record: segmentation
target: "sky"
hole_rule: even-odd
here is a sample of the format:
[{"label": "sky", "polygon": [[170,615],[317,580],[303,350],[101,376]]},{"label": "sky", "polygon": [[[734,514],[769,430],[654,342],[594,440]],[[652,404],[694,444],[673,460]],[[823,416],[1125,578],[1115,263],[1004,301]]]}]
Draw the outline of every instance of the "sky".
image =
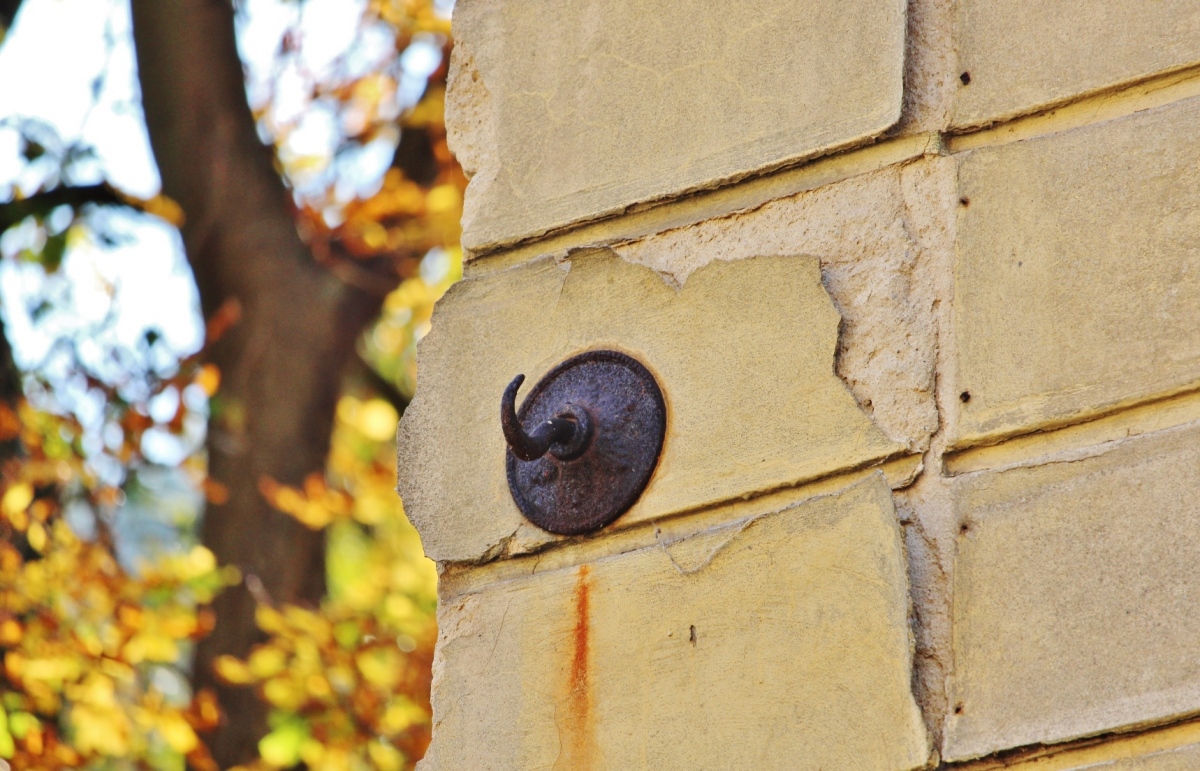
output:
[{"label": "sky", "polygon": [[[128,3],[91,0],[26,0],[0,50],[0,201],[18,192],[33,193],[47,172],[38,165],[22,163],[15,121],[33,119],[46,123],[66,143],[81,140],[97,148],[97,162],[85,164],[76,183],[98,182],[103,177],[132,196],[152,197],[161,186],[147,138],[138,98]],[[62,266],[62,275],[47,279],[39,266],[8,259],[0,260],[0,301],[19,365],[27,368],[45,359],[55,338],[69,330],[97,327],[114,307],[114,322],[94,342],[96,356],[105,343],[134,347],[148,328],[158,329],[172,349],[183,353],[197,349],[202,339],[196,292],[183,258],[177,230],[154,218],[131,214],[109,215],[110,225],[126,238],[116,248],[103,248],[86,240],[73,241]],[[41,324],[34,324],[24,301],[49,288],[71,311],[47,315]],[[32,229],[17,229],[0,241],[0,254],[9,258]],[[92,104],[93,81],[98,84],[99,98]]]},{"label": "sky", "polygon": [[[83,184],[104,179],[137,198],[151,198],[161,187],[140,109],[128,0],[25,0],[15,23],[0,48],[0,203],[16,192],[33,193],[45,179],[45,169],[22,161],[15,122],[32,118],[51,127],[65,143],[81,141],[97,149],[97,161],[83,164],[73,183]],[[69,330],[94,327],[115,309],[108,343],[133,347],[148,328],[156,329],[173,350],[185,355],[200,347],[203,331],[196,294],[176,230],[153,217],[124,213],[109,218],[124,240],[115,248],[73,241],[54,289],[73,312],[47,315],[36,325],[24,305],[46,287],[41,269],[12,259],[0,260],[0,306],[11,334],[18,363],[26,368],[44,360],[54,339]],[[325,72],[345,53],[338,66],[365,72],[390,54],[391,36],[383,27],[359,34],[358,23],[365,0],[244,0],[238,19],[238,45],[248,72],[248,97],[255,106],[263,104],[272,85],[276,93],[269,120],[295,125],[284,152],[328,160],[338,140],[336,117],[331,111],[307,101],[304,77]],[[336,176],[345,196],[372,194],[390,162],[397,137],[385,136],[340,160]],[[438,63],[436,46],[417,46],[405,53],[405,73],[395,98],[396,113],[416,103],[427,75]],[[290,27],[303,35],[303,59],[283,71],[276,71],[279,42]],[[0,255],[10,257],[28,244],[32,229],[17,229],[0,240]],[[298,195],[305,195],[305,183],[323,186],[328,175],[295,180]]]},{"label": "sky", "polygon": [[[30,221],[0,236],[0,307],[19,367],[38,371],[56,382],[55,402],[81,419],[93,450],[104,444],[103,401],[85,385],[62,384],[72,371],[70,357],[54,344],[63,339],[80,341],[75,353],[87,368],[112,383],[123,376],[122,365],[111,353],[135,351],[150,329],[166,344],[152,348],[143,366],[169,376],[177,359],[200,349],[204,331],[198,297],[176,228],[154,217],[122,209],[99,209],[90,214],[92,227],[72,230],[61,269],[48,277],[40,265],[16,258],[45,235]],[[67,184],[89,184],[105,180],[131,196],[150,199],[161,189],[141,110],[128,0],[24,0],[11,30],[0,45],[0,202],[57,185],[58,164],[48,156],[30,163],[23,158],[19,127],[53,149],[77,144],[94,148],[96,157],[75,164]],[[384,131],[362,147],[341,144],[347,115],[340,105],[311,100],[311,83],[362,76],[395,62],[394,30],[381,21],[361,25],[366,0],[239,0],[236,21],[237,42],[247,74],[247,97],[254,108],[270,106],[260,124],[260,135],[287,136],[280,157],[307,158],[303,174],[289,179],[297,199],[324,197],[326,186],[334,183],[340,202],[373,195],[390,165],[400,133]],[[416,104],[430,73],[440,64],[442,40],[417,38],[401,56],[397,90],[383,99],[380,114],[386,121]],[[148,431],[142,448],[148,459],[167,465],[177,464],[203,441],[202,424],[187,443]],[[289,33],[300,40],[299,56],[280,59],[281,40]],[[117,244],[101,244],[91,235],[99,230],[117,236]],[[332,226],[341,215],[335,204],[324,211]],[[447,17],[453,2],[446,0],[438,5]]]},{"label": "sky", "polygon": [[[161,187],[141,111],[128,0],[24,0],[14,25],[0,45],[0,203],[54,184],[57,165],[48,158],[30,163],[24,160],[17,126],[37,122],[32,130],[50,146],[79,143],[96,148],[96,158],[78,164],[69,184],[110,183],[134,197],[151,198]],[[56,376],[55,368],[68,372],[67,360],[55,357],[54,340],[64,338],[82,339],[78,354],[93,371],[116,366],[105,355],[115,349],[136,350],[147,330],[154,330],[167,343],[154,367],[169,375],[176,358],[197,351],[204,337],[198,298],[177,229],[151,216],[111,209],[92,214],[106,230],[120,237],[116,246],[95,243],[85,236],[71,239],[59,273],[48,278],[41,266],[14,258],[39,237],[33,225],[14,228],[0,238],[0,308],[19,366]],[[306,77],[320,76],[334,66],[365,73],[393,54],[391,33],[383,29],[359,29],[363,0],[243,0],[237,21],[238,43],[248,75],[248,97],[258,107],[275,91],[268,120],[295,125],[284,151],[326,160],[325,176],[317,174],[308,183],[323,186],[333,172],[347,195],[370,195],[390,164],[398,134],[352,152],[333,170],[328,163],[339,140],[337,118],[332,111],[307,101]],[[197,512],[201,501],[171,469],[203,444],[205,402],[193,386],[181,394],[170,388],[149,404],[150,412],[171,415],[179,399],[187,400],[195,423],[182,440],[164,431],[148,430],[141,446],[146,458],[162,466],[142,470],[140,482],[155,489],[155,504],[130,499],[115,516],[128,555],[146,554],[151,542],[167,544],[178,535],[174,527]],[[77,415],[85,428],[85,447],[102,477],[117,485],[125,472],[111,457],[96,452],[107,443],[103,399],[85,384],[65,382],[56,387],[57,402]],[[440,45],[413,46],[404,58],[406,73],[394,98],[396,114],[417,102],[427,76],[439,63]],[[302,57],[280,71],[276,54],[288,29],[303,36]],[[50,296],[55,309],[34,320],[35,300]],[[85,531],[87,516],[79,515],[71,523]],[[298,196],[305,195],[304,179],[295,180]]]},{"label": "sky", "polygon": [[[205,499],[184,461],[202,457],[208,401],[199,385],[165,389],[146,404],[155,421],[169,421],[181,400],[189,407],[182,436],[154,427],[144,432],[141,448],[145,463],[132,471],[114,456],[124,439],[120,428],[106,417],[105,394],[89,385],[54,341],[75,340],[80,363],[110,382],[126,381],[144,390],[149,386],[112,357],[113,350],[147,358],[139,364],[169,377],[181,358],[200,349],[205,331],[198,297],[178,231],[160,219],[125,209],[94,209],[88,228],[73,229],[60,270],[48,277],[41,265],[18,258],[43,235],[31,221],[0,235],[0,309],[19,367],[54,382],[53,398],[39,406],[73,412],[83,428],[81,443],[90,468],[106,483],[120,488],[115,507],[95,512],[83,501],[67,502],[67,521],[85,538],[102,515],[116,534],[117,556],[134,573],[147,555],[188,549]],[[0,204],[62,183],[76,185],[106,181],[133,197],[147,199],[159,193],[160,181],[144,125],[131,34],[129,0],[24,0],[14,25],[0,44]],[[384,95],[378,115],[383,119],[398,117],[421,98],[429,75],[440,65],[443,40],[418,36],[401,55],[396,69],[395,31],[382,22],[360,24],[366,0],[237,0],[236,37],[247,75],[247,97],[254,108],[270,106],[259,126],[262,139],[285,126],[287,138],[279,155],[314,161],[289,165],[307,172],[289,179],[295,197],[325,200],[326,185],[336,186],[335,202],[324,211],[329,225],[337,225],[340,202],[375,194],[392,159],[400,131],[384,131],[361,148],[343,143],[347,114],[334,104],[312,101],[310,83],[378,73],[384,66],[399,82],[394,94]],[[53,150],[72,145],[93,147],[96,155],[73,165],[70,178],[58,180],[59,164],[49,156],[30,162],[23,157],[19,127]],[[437,284],[450,267],[448,255],[436,248],[421,264],[421,275]],[[281,61],[280,43],[289,32],[301,39],[300,55]],[[59,232],[70,224],[70,213],[60,209],[60,224],[51,213],[47,226]],[[150,329],[166,344],[138,347]],[[99,231],[118,237],[115,244],[98,243],[91,235]],[[454,0],[436,0],[436,6],[448,18]],[[49,298],[52,311],[34,314],[40,298]]]}]

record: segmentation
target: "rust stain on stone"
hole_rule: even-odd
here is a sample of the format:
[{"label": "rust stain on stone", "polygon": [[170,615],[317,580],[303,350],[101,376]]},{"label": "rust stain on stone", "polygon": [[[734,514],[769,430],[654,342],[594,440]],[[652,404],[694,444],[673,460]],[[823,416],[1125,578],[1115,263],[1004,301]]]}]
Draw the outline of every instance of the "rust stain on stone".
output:
[{"label": "rust stain on stone", "polygon": [[591,720],[592,694],[590,679],[591,650],[590,633],[590,596],[589,565],[579,566],[573,605],[574,626],[571,638],[572,650],[566,696],[567,705],[567,723],[563,738],[563,751],[555,768],[587,771],[593,767],[596,756],[594,730]]},{"label": "rust stain on stone", "polygon": [[575,597],[575,625],[573,637],[573,655],[571,671],[571,690],[573,694],[586,694],[588,690],[589,638],[589,613],[590,587],[588,583],[589,567],[583,564],[579,569]]}]

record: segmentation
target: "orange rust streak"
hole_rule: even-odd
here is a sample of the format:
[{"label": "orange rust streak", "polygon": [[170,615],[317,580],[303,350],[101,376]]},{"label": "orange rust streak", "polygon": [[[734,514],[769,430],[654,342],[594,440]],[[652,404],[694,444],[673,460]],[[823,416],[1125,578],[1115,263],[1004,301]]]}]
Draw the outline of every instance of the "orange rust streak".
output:
[{"label": "orange rust streak", "polygon": [[566,697],[568,718],[564,739],[563,751],[555,768],[574,771],[588,771],[594,767],[596,754],[594,728],[591,723],[590,648],[590,596],[589,567],[584,565],[579,568],[574,597],[574,610],[575,622],[572,637],[572,651]]},{"label": "orange rust streak", "polygon": [[588,580],[589,567],[584,565],[579,568],[578,581],[575,594],[575,610],[576,622],[574,632],[574,652],[571,670],[571,691],[577,703],[582,695],[584,715],[587,711],[586,698],[588,689],[589,667],[589,626],[590,616],[589,612],[590,588]]}]

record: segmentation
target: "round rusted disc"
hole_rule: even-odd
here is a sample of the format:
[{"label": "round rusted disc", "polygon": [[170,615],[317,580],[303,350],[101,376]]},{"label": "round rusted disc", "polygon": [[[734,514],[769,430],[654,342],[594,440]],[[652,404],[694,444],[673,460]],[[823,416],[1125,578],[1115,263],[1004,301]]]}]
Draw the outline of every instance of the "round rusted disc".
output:
[{"label": "round rusted disc", "polygon": [[527,431],[562,411],[566,405],[574,404],[587,410],[593,422],[593,435],[587,450],[574,460],[562,461],[549,454],[531,462],[520,461],[511,450],[506,450],[507,476],[513,498],[527,520],[552,533],[568,535],[586,533],[607,525],[629,509],[642,493],[655,468],[662,447],[666,424],[666,412],[662,394],[652,374],[635,359],[616,351],[603,350],[586,352],[562,362],[536,384],[518,411],[518,419]]}]

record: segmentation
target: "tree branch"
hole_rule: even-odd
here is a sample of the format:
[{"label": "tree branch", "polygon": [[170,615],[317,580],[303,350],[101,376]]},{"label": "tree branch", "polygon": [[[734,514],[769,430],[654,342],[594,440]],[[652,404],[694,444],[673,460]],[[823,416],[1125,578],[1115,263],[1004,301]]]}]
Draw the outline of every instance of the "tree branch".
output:
[{"label": "tree branch", "polygon": [[0,205],[0,233],[30,216],[46,217],[57,206],[67,205],[75,209],[90,204],[105,206],[119,206],[130,205],[116,190],[106,183],[75,187],[62,186],[27,197]]},{"label": "tree branch", "polygon": [[22,0],[0,0],[0,29],[10,28],[21,5]]}]

